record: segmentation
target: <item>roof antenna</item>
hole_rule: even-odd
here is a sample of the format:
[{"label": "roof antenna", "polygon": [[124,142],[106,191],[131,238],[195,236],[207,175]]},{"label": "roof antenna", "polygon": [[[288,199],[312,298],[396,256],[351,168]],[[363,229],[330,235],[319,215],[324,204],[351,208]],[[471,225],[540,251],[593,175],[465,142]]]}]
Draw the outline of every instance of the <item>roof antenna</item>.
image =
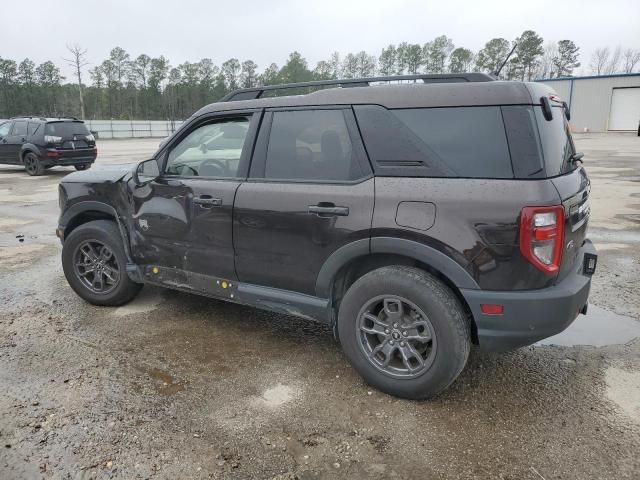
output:
[{"label": "roof antenna", "polygon": [[518,44],[519,43],[515,42],[511,50],[504,60],[502,64],[500,66],[497,71],[493,72],[497,80],[499,77],[499,75],[505,65],[514,52]]}]

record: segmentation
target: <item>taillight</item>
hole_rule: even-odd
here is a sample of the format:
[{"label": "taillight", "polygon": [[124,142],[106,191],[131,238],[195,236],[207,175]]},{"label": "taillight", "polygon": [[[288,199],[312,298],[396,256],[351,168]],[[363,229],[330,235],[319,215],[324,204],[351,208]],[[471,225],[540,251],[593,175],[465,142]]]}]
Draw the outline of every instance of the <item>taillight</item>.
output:
[{"label": "taillight", "polygon": [[522,209],[520,227],[520,249],[523,256],[538,269],[549,274],[556,273],[560,266],[562,255],[564,236],[564,208],[560,206],[552,206],[548,207],[526,207]]}]

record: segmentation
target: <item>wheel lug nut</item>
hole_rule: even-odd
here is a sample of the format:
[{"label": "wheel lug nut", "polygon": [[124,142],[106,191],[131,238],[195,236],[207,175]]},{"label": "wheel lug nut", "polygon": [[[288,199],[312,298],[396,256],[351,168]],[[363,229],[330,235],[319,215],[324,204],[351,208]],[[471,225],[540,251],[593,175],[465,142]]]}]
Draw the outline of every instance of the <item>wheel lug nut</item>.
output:
[{"label": "wheel lug nut", "polygon": [[393,328],[398,328],[398,324],[396,323],[394,323],[393,326]]},{"label": "wheel lug nut", "polygon": [[385,329],[385,333],[388,334],[390,333],[390,330],[389,329]]},{"label": "wheel lug nut", "polygon": [[390,341],[389,342],[390,345],[394,345],[394,341],[392,340]]},{"label": "wheel lug nut", "polygon": [[408,336],[408,332],[406,331],[404,331],[403,334],[403,336],[407,337]]},{"label": "wheel lug nut", "polygon": [[404,342],[400,342],[400,346],[404,347],[405,346],[405,342],[403,341]]}]

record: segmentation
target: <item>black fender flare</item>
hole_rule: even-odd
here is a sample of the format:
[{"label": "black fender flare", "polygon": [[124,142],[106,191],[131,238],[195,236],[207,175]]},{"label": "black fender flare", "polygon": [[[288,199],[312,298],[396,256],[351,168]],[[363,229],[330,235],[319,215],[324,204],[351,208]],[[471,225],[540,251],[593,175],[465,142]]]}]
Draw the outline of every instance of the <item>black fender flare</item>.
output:
[{"label": "black fender flare", "polygon": [[130,264],[134,263],[132,259],[130,248],[129,238],[127,230],[116,210],[114,207],[105,203],[96,201],[81,201],[70,206],[62,215],[59,221],[59,227],[64,228],[76,217],[85,212],[96,211],[108,214],[114,218],[118,226],[123,242],[125,253]]},{"label": "black fender flare", "polygon": [[35,145],[31,143],[26,143],[21,146],[21,148],[19,154],[19,159],[18,159],[20,163],[23,163],[23,160],[25,153],[29,152],[33,152],[34,153],[39,157],[43,156],[42,155],[40,148]]},{"label": "black fender flare", "polygon": [[368,239],[357,240],[338,249],[325,261],[318,275],[316,283],[316,295],[321,298],[328,298],[331,294],[331,289],[334,278],[341,268],[358,257],[362,257],[371,254],[383,253],[401,255],[416,260],[429,266],[443,274],[459,289],[480,289],[479,285],[465,268],[444,253],[430,246],[414,241],[400,238],[388,237],[375,237]]}]

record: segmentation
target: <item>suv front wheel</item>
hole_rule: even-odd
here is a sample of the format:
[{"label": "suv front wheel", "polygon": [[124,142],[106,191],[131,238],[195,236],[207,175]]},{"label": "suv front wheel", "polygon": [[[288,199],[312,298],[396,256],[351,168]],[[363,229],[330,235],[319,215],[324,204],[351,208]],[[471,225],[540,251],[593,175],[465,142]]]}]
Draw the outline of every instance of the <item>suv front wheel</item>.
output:
[{"label": "suv front wheel", "polygon": [[341,303],[338,319],[338,331],[341,344],[352,365],[369,384],[386,393],[410,399],[420,399],[434,396],[446,389],[458,376],[466,364],[470,349],[470,328],[464,310],[456,296],[446,285],[430,274],[417,268],[401,266],[389,266],[372,271],[358,279],[348,290]]},{"label": "suv front wheel", "polygon": [[115,222],[107,220],[95,220],[82,225],[73,230],[65,240],[62,253],[62,262],[64,273],[72,289],[82,298],[93,305],[115,306],[125,304],[137,295],[143,285],[133,282],[126,273],[126,266],[127,262],[121,235]]}]

